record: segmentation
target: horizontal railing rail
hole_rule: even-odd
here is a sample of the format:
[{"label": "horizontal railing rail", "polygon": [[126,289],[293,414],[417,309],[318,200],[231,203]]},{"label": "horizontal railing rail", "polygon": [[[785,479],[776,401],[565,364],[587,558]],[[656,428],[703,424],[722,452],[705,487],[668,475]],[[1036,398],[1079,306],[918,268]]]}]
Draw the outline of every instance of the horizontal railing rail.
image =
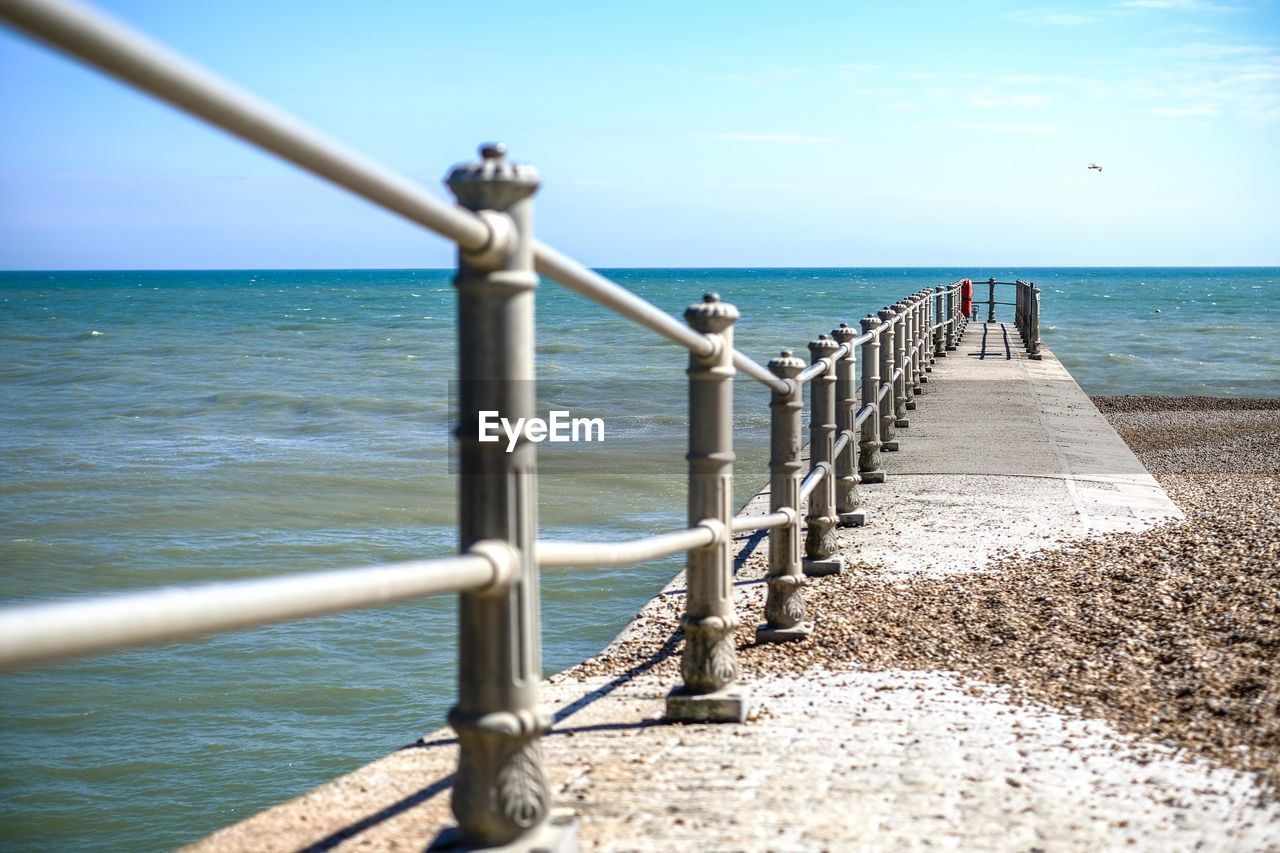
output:
[{"label": "horizontal railing rail", "polygon": [[[862,320],[858,331],[845,323],[809,342],[809,364],[786,350],[763,366],[732,346],[737,308],[711,293],[685,311],[685,323],[533,237],[531,207],[539,182],[535,169],[507,161],[503,145],[484,145],[480,160],[454,167],[447,181],[459,204],[444,203],[403,176],[374,163],[132,30],[69,0],[0,0],[0,17],[43,41],[454,242],[458,247],[458,400],[459,492],[460,555],[439,559],[144,592],[89,600],[6,608],[0,612],[0,666],[22,665],[448,593],[460,595],[458,703],[448,717],[461,744],[453,804],[460,829],[470,844],[493,845],[529,838],[546,824],[549,797],[536,742],[549,723],[536,705],[540,672],[538,595],[539,569],[618,566],[683,553],[687,556],[682,683],[668,696],[667,715],[672,720],[744,719],[748,697],[737,679],[732,534],[768,530],[768,595],[757,639],[767,642],[804,638],[812,631],[801,592],[805,576],[841,570],[836,530],[865,522],[859,486],[886,482],[879,454],[896,450],[936,362],[957,348],[970,317],[960,306],[970,296],[966,280],[912,293]],[[495,410],[511,419],[534,416],[528,382],[535,378],[533,299],[541,275],[688,350],[689,384],[688,491],[686,529],[618,542],[536,541],[536,443],[525,434],[507,448],[481,441],[474,412]],[[737,372],[769,388],[771,422],[768,513],[733,516],[733,382]],[[1017,281],[1016,320],[1030,352],[1038,346],[1038,292],[1033,286]],[[808,390],[809,462],[803,462],[801,430]]]},{"label": "horizontal railing rail", "polygon": [[178,640],[376,606],[435,595],[496,589],[509,582],[517,565],[505,542],[478,543],[465,554],[430,560],[415,560],[393,564],[151,590],[135,593],[0,609],[0,669]]},{"label": "horizontal railing rail", "polygon": [[615,567],[655,559],[712,545],[725,535],[718,522],[709,521],[689,529],[665,534],[653,535],[634,540],[618,542],[580,542],[538,541],[535,552],[539,566],[545,568],[592,567]]}]

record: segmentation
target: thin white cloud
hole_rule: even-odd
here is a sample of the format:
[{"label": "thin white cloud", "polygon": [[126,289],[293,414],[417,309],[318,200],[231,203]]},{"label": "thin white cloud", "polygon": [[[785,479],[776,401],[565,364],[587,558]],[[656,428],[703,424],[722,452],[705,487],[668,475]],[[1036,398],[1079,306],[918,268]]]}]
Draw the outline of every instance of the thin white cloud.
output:
[{"label": "thin white cloud", "polygon": [[1049,103],[1050,99],[1048,95],[1037,93],[1006,94],[1002,93],[979,93],[968,97],[969,105],[975,108],[992,109],[1020,109],[1041,107]]},{"label": "thin white cloud", "polygon": [[1232,11],[1239,7],[1200,0],[1126,0],[1120,5],[1125,8],[1190,11]]},{"label": "thin white cloud", "polygon": [[1249,58],[1259,58],[1263,59],[1274,56],[1275,52],[1274,48],[1253,44],[1236,44],[1201,41],[1159,49],[1155,53],[1162,56],[1192,61],[1211,62],[1223,60],[1237,60]]},{"label": "thin white cloud", "polygon": [[1022,10],[1008,14],[1009,19],[1027,24],[1045,26],[1070,27],[1080,26],[1093,23],[1098,19],[1091,15],[1052,9],[1043,8]]},{"label": "thin white cloud", "polygon": [[1179,107],[1157,107],[1150,110],[1151,115],[1161,118],[1170,118],[1175,119],[1209,117],[1220,115],[1221,110],[1213,105],[1202,104]]},{"label": "thin white cloud", "polygon": [[1151,115],[1166,118],[1185,118],[1221,116],[1256,125],[1274,123],[1280,115],[1280,50],[1259,44],[1196,42],[1151,52],[1157,57],[1153,70],[1145,76],[1144,83],[1153,91],[1147,99],[1153,108]]},{"label": "thin white cloud", "polygon": [[725,79],[750,85],[765,86],[787,83],[811,76],[813,70],[803,67],[776,67],[749,71],[728,73],[721,76]]},{"label": "thin white cloud", "polygon": [[833,144],[847,141],[840,137],[800,134],[781,132],[730,132],[728,133],[698,134],[695,138],[722,141],[792,144]]},{"label": "thin white cloud", "polygon": [[976,132],[989,133],[1031,135],[1043,136],[1064,134],[1066,129],[1056,125],[1046,124],[1008,123],[976,121],[978,122],[960,122],[953,125],[956,129]]}]

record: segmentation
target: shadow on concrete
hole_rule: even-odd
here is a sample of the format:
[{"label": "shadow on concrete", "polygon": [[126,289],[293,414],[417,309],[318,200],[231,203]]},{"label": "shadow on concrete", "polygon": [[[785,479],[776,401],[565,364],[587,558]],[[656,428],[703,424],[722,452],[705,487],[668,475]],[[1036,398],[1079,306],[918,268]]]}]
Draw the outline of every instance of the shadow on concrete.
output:
[{"label": "shadow on concrete", "polygon": [[332,850],[345,841],[434,797],[451,787],[456,774],[450,774],[433,783],[372,814],[333,833],[302,849],[300,853],[321,853]]},{"label": "shadow on concrete", "polygon": [[[647,659],[619,675],[605,685],[558,710],[553,717],[553,725],[566,719],[596,701],[605,697],[622,685],[647,671],[673,654],[683,637],[682,632],[676,629],[666,640],[660,649]],[[735,557],[733,569],[735,575],[739,572],[749,558],[767,537],[768,530],[759,530],[752,533]],[[664,595],[684,595],[686,590],[669,590]],[[645,721],[636,725],[660,725],[662,721]],[[740,581],[734,585],[748,585],[762,581]]]},{"label": "shadow on concrete", "polygon": [[[982,337],[977,350],[966,353],[967,357],[985,360],[989,356],[995,358],[1003,356],[1003,360],[1012,360],[1012,349],[1007,325],[1003,323],[995,324],[987,323],[982,326]],[[989,334],[995,325],[999,325],[1000,336],[989,342]]]}]

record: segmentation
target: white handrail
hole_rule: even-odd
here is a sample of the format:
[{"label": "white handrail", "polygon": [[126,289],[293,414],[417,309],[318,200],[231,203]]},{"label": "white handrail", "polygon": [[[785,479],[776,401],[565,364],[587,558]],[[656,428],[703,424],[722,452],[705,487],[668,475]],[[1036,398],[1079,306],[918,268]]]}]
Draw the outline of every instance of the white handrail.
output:
[{"label": "white handrail", "polygon": [[711,341],[700,333],[679,322],[665,312],[638,296],[543,243],[534,241],[535,268],[539,274],[556,281],[576,292],[662,335],[701,356],[709,355],[714,347]]},{"label": "white handrail", "polygon": [[215,632],[252,627],[369,607],[421,597],[479,589],[506,582],[513,570],[507,547],[500,543],[480,543],[472,552],[445,558],[257,579],[168,588],[55,603],[12,607],[0,610],[0,669],[40,662],[166,642]]},{"label": "white handrail", "polygon": [[664,534],[618,542],[566,542],[539,540],[535,552],[538,564],[544,568],[594,567],[614,567],[662,557],[712,544],[716,539],[716,530],[709,525]]}]

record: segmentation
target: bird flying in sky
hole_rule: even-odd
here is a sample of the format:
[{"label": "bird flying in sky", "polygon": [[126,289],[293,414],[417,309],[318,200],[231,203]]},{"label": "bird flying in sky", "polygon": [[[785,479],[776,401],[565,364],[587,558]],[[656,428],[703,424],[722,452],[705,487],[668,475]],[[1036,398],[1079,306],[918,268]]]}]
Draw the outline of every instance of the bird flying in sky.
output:
[{"label": "bird flying in sky", "polygon": [[1096,170],[1101,173],[1102,171],[1102,166],[1095,163],[1091,163],[1087,168],[1091,170]]}]

